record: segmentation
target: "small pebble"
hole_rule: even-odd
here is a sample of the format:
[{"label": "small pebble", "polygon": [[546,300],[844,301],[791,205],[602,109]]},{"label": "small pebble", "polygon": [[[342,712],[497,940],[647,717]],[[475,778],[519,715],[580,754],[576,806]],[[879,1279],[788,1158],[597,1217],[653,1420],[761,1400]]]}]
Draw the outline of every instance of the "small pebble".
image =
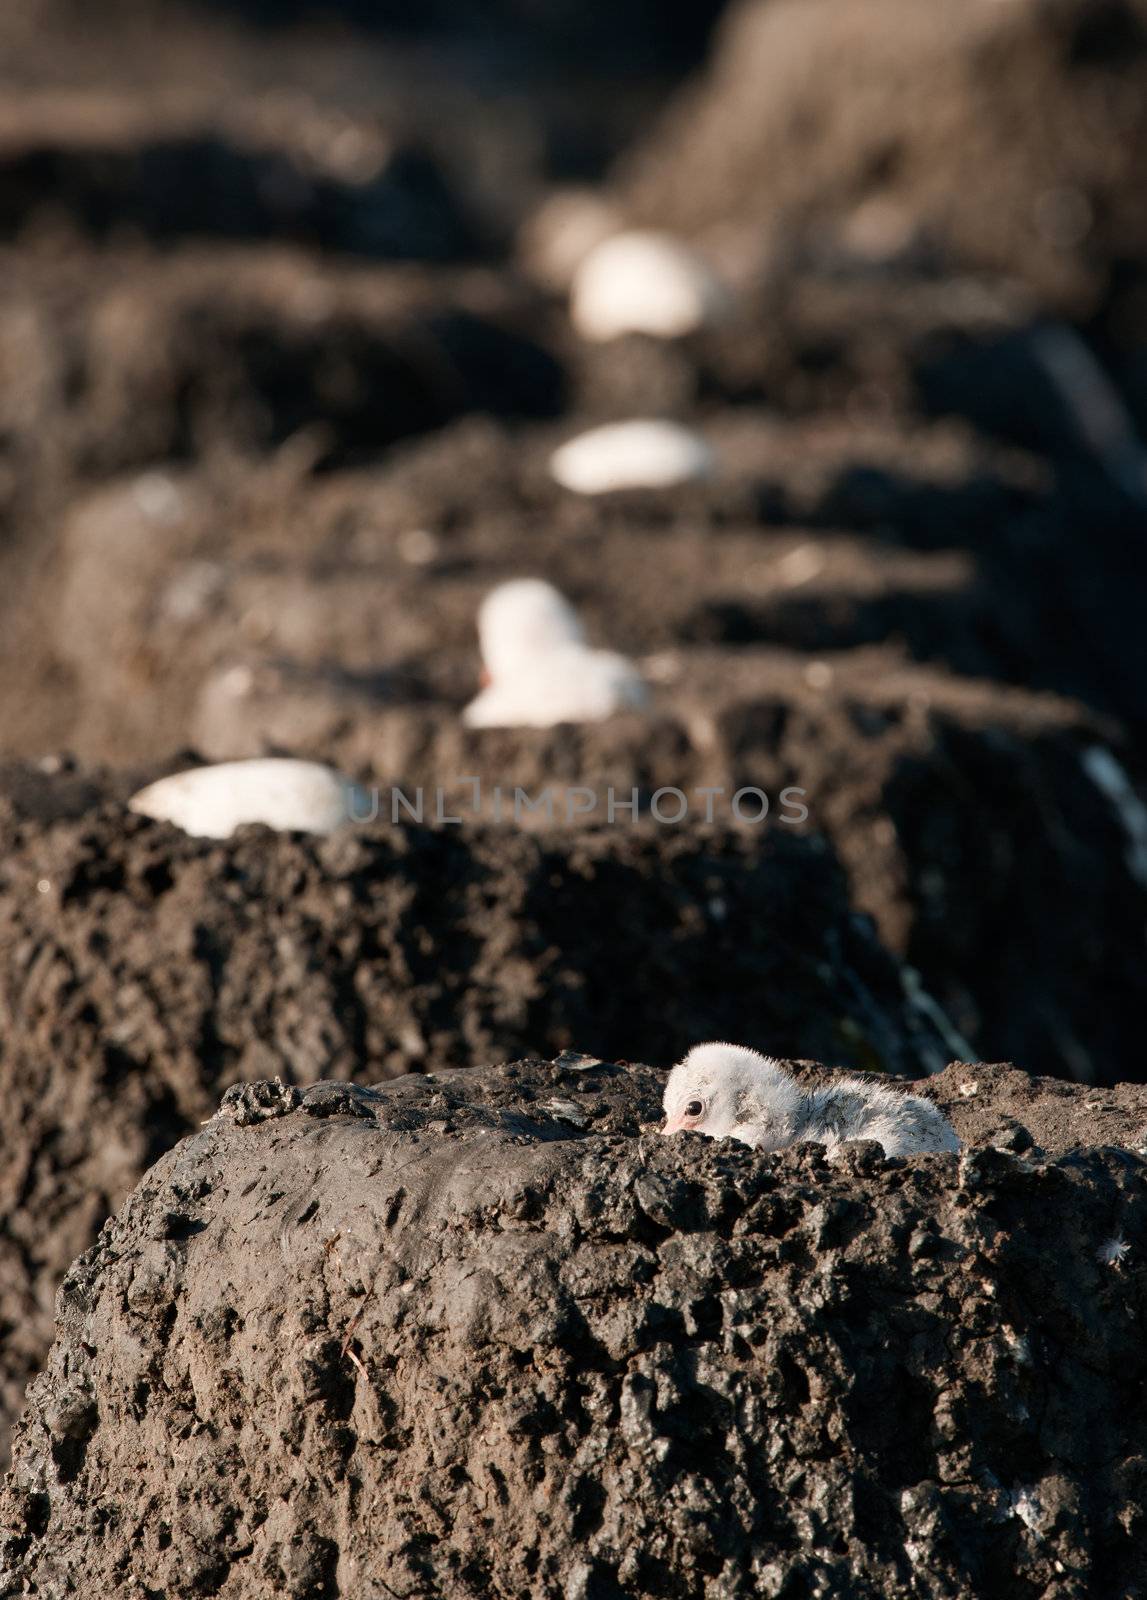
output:
[{"label": "small pebble", "polygon": [[172,479],[162,472],[154,471],[143,474],[135,480],[132,491],[136,504],[145,517],[169,525],[180,520],[184,509],[184,496]]},{"label": "small pebble", "polygon": [[1033,1140],[1029,1132],[1019,1124],[1002,1128],[992,1135],[990,1141],[993,1148],[1014,1153],[1021,1153],[1032,1148]]},{"label": "small pebble", "polygon": [[161,600],[161,608],[166,618],[174,622],[189,622],[201,617],[220,601],[226,586],[226,571],[220,563],[207,561],[193,561],[182,566],[170,582]]},{"label": "small pebble", "polygon": [[554,1059],[553,1065],[566,1070],[581,1071],[587,1071],[604,1063],[598,1058],[567,1049]]},{"label": "small pebble", "polygon": [[558,1119],[569,1123],[578,1128],[583,1128],[587,1126],[590,1120],[589,1114],[581,1107],[572,1101],[557,1099],[552,1099],[546,1103],[547,1107]]},{"label": "small pebble", "polygon": [[814,544],[806,543],[790,551],[778,562],[777,572],[785,587],[794,588],[804,585],[823,572],[827,564],[827,556]]},{"label": "small pebble", "polygon": [[401,558],[409,564],[417,566],[424,566],[433,563],[439,553],[439,541],[433,533],[424,529],[412,529],[401,534],[398,541],[398,548]]}]

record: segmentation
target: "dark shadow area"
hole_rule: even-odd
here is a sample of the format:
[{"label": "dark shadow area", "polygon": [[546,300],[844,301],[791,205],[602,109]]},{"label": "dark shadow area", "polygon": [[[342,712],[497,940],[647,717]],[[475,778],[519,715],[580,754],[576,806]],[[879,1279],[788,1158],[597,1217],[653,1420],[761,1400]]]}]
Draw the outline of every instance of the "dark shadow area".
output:
[{"label": "dark shadow area", "polygon": [[361,182],[342,181],[309,169],[288,152],[244,147],[221,134],[208,132],[157,138],[126,148],[88,144],[33,145],[0,154],[0,236],[11,238],[43,213],[63,213],[96,241],[129,231],[161,244],[194,238],[224,241],[283,241],[374,260],[448,262],[475,255],[479,245],[477,232],[433,160],[415,147],[400,148],[387,157],[377,173]]}]

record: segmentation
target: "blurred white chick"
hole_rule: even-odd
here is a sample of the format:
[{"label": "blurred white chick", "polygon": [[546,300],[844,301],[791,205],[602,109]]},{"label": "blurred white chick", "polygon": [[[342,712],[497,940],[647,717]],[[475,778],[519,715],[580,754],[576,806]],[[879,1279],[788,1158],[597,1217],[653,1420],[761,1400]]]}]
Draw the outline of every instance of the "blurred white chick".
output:
[{"label": "blurred white chick", "polygon": [[607,341],[632,332],[674,340],[723,319],[730,310],[730,295],[700,254],[669,234],[635,229],[611,236],[592,248],[577,268],[571,288],[571,317],[578,333],[589,341]]},{"label": "blurred white chick", "polygon": [[151,818],[170,822],[196,837],[226,838],[244,824],[262,824],[280,831],[328,833],[355,816],[367,816],[367,798],[349,781],[330,768],[314,762],[283,758],[265,758],[222,763],[194,768],[160,779],[135,794],[128,803],[131,810]]},{"label": "blurred white chick", "polygon": [[552,585],[538,579],[519,579],[503,584],[486,597],[480,610],[478,625],[485,686],[463,713],[464,722],[470,727],[549,727],[559,723],[599,721],[621,710],[640,708],[646,703],[647,689],[636,668],[621,655],[589,647],[575,610]]}]

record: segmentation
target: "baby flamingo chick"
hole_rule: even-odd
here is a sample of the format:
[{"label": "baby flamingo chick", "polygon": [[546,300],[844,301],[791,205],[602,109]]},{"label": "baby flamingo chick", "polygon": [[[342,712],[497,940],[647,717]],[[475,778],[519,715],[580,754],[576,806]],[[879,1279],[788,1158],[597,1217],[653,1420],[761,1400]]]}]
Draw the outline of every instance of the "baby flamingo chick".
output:
[{"label": "baby flamingo chick", "polygon": [[831,1154],[847,1140],[874,1140],[882,1146],[887,1157],[929,1152],[954,1152],[960,1149],[958,1137],[942,1111],[929,1100],[854,1077],[843,1077],[826,1086],[804,1090],[778,1062],[749,1048],[723,1043],[697,1045],[671,1072],[664,1092],[665,1135],[691,1129],[713,1138],[732,1137],[761,1150],[775,1150],[805,1141],[825,1144]]}]

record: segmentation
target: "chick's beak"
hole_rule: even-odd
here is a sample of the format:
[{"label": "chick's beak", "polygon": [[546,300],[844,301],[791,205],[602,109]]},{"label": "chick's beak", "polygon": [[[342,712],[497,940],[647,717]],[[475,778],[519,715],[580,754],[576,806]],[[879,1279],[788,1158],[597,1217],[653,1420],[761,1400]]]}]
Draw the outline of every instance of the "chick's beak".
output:
[{"label": "chick's beak", "polygon": [[668,1136],[684,1130],[685,1123],[683,1117],[679,1114],[675,1116],[667,1116],[665,1124],[661,1131],[664,1136]]},{"label": "chick's beak", "polygon": [[484,667],[480,670],[479,679],[479,687],[485,689],[491,685],[492,679],[491,675],[488,669]]}]

